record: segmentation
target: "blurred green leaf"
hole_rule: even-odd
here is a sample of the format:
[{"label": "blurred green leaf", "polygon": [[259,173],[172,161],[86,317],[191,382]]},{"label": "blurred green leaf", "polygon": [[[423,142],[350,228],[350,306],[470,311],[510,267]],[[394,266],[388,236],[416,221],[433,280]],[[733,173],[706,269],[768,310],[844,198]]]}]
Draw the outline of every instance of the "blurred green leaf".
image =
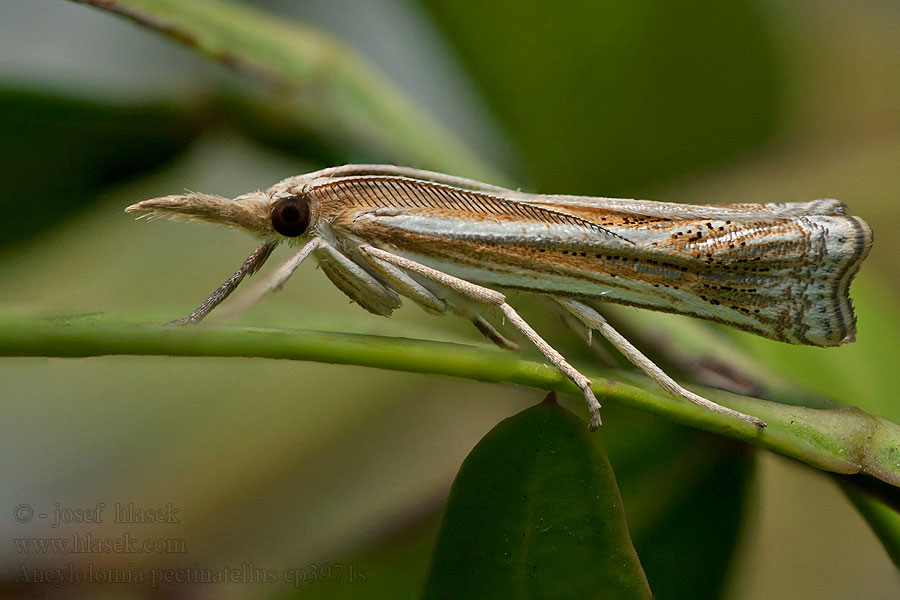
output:
[{"label": "blurred green leaf", "polygon": [[529,0],[514,3],[422,0],[447,34],[520,151],[528,171],[542,190],[557,193],[589,193],[629,197],[655,183],[709,163],[722,161],[763,140],[773,132],[777,117],[779,67],[771,34],[758,6],[749,0],[714,4],[700,0],[675,3],[635,0],[624,2],[577,1],[560,4]]},{"label": "blurred green leaf", "polygon": [[312,28],[226,0],[119,0],[113,3],[102,0],[73,0],[119,14],[168,36],[221,63],[262,87],[268,94],[257,99],[260,103],[256,113],[270,122],[266,136],[272,138],[276,120],[284,131],[299,130],[313,134],[323,145],[340,148],[350,153],[351,162],[398,162],[478,177],[492,177],[490,169],[468,152],[452,134],[432,121],[392,86],[369,64],[341,42]]},{"label": "blurred green leaf", "polygon": [[[604,429],[602,438],[616,471],[631,535],[648,578],[653,581],[656,597],[672,599],[719,598],[735,554],[749,499],[755,454],[747,447],[719,437],[673,425],[652,417],[609,407],[604,414],[618,426]],[[407,530],[375,540],[370,549],[341,558],[334,562],[366,572],[365,586],[340,584],[336,580],[305,586],[288,596],[321,599],[358,598],[363,588],[367,598],[418,598],[427,573],[429,558],[433,549],[437,523],[430,518],[424,523],[417,522]]]},{"label": "blurred green leaf", "polygon": [[125,105],[82,100],[32,91],[0,89],[0,145],[3,149],[4,160],[0,162],[0,207],[6,215],[16,217],[0,219],[0,246],[20,242],[63,221],[93,202],[99,189],[156,167],[178,155],[196,136],[207,121],[201,106],[185,103]]},{"label": "blurred green leaf", "polygon": [[607,459],[578,418],[549,400],[502,422],[483,438],[466,459],[452,487],[424,597],[429,598],[466,597],[517,598],[650,598],[650,590],[630,539],[615,478]]},{"label": "blurred green leaf", "polygon": [[882,544],[896,567],[900,568],[900,507],[895,501],[892,506],[882,498],[872,494],[849,481],[845,478],[840,478],[839,482],[843,491],[867,522]]}]

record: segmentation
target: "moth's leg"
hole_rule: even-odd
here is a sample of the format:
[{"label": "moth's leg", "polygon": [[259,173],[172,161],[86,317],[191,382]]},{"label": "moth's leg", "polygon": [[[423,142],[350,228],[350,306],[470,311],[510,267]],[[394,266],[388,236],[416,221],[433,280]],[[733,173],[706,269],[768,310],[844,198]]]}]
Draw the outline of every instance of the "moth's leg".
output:
[{"label": "moth's leg", "polygon": [[401,302],[397,295],[371,274],[324,240],[315,251],[320,267],[333,284],[355,302],[368,311],[381,316],[388,316],[397,308],[401,307]]},{"label": "moth's leg", "polygon": [[501,293],[466,281],[413,261],[370,246],[359,246],[359,253],[372,256],[442,285],[477,303],[498,307],[509,321],[529,339],[553,365],[559,369],[581,389],[591,414],[590,427],[592,431],[597,429],[601,423],[599,411],[600,405],[592,391],[590,380],[570,365],[560,353],[553,348],[529,325],[517,313],[506,301],[505,296]]},{"label": "moth's leg", "polygon": [[446,312],[448,308],[446,301],[438,297],[415,280],[404,271],[393,264],[384,261],[370,254],[361,252],[360,257],[379,274],[383,277],[400,292],[428,310],[440,313]]},{"label": "moth's leg", "polygon": [[304,260],[323,243],[319,237],[313,237],[266,279],[262,280],[245,294],[226,306],[217,313],[219,323],[232,319],[250,308],[269,292],[280,289]]},{"label": "moth's leg", "polygon": [[403,270],[394,265],[367,253],[360,253],[361,258],[400,292],[428,310],[440,313],[444,313],[449,310],[471,321],[480,332],[491,341],[503,349],[512,350],[518,349],[518,345],[505,337],[481,316],[460,306],[449,304],[443,299],[437,296],[414,279]]},{"label": "moth's leg", "polygon": [[717,413],[733,417],[762,428],[766,426],[765,422],[758,418],[724,407],[683,388],[654,363],[637,349],[623,336],[617,331],[594,309],[580,302],[565,298],[557,298],[558,302],[589,327],[597,330],[630,361],[644,372],[661,387],[672,395],[683,398],[693,403]]},{"label": "moth's leg", "polygon": [[193,324],[199,322],[234,291],[246,276],[254,274],[267,260],[276,246],[277,241],[264,241],[248,257],[237,271],[227,280],[222,284],[201,304],[188,315],[184,317],[166,323],[176,325]]},{"label": "moth's leg", "polygon": [[[625,335],[632,343],[646,353],[650,351],[654,361],[661,360],[682,373],[691,381],[740,395],[762,398],[769,398],[773,392],[771,382],[766,382],[732,362],[719,355],[717,346],[713,344],[708,350],[686,352],[667,335],[659,331],[633,327]],[[609,306],[600,300],[578,300],[605,316],[604,309]],[[567,316],[577,320],[570,312]],[[579,321],[580,327],[585,325]]]},{"label": "moth's leg", "polygon": [[584,339],[589,349],[604,366],[611,368],[622,365],[621,359],[616,359],[602,342],[594,343],[595,339],[593,335],[593,330],[569,311],[560,305],[556,298],[551,297],[541,298],[548,304],[552,304],[553,310],[559,312],[560,316],[564,323],[572,332],[576,336]]},{"label": "moth's leg", "polygon": [[476,313],[471,315],[463,315],[469,318],[478,330],[481,333],[496,345],[502,349],[514,351],[519,350],[519,345],[515,342],[509,339],[504,336],[486,320],[481,316]]}]

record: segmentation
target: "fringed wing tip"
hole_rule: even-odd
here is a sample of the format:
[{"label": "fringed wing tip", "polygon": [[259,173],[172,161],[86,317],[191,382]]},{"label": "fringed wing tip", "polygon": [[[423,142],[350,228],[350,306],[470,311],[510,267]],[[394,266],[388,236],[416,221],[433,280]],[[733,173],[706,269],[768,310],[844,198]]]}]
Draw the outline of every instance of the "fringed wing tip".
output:
[{"label": "fringed wing tip", "polygon": [[856,341],[856,328],[855,323],[848,332],[840,341],[838,345],[844,345],[842,344],[852,343]]}]

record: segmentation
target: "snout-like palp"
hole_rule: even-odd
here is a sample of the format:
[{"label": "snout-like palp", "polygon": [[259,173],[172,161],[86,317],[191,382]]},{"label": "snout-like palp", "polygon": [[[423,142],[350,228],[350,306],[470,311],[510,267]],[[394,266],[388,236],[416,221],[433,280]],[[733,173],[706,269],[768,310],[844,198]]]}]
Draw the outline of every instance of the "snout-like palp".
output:
[{"label": "snout-like palp", "polygon": [[166,196],[142,201],[128,206],[124,211],[130,213],[140,213],[151,218],[168,218],[177,220],[200,221],[237,228],[261,236],[270,236],[275,234],[270,217],[270,203],[265,193],[257,192],[244,195],[233,200],[216,195],[193,192],[184,194]]}]

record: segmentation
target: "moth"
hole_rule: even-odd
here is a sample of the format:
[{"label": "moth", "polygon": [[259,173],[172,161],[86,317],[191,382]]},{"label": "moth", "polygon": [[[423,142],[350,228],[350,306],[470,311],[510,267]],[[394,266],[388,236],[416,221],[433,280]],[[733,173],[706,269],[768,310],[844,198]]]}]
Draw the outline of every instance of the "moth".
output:
[{"label": "moth", "polygon": [[850,284],[873,244],[872,230],[862,218],[849,215],[845,204],[829,199],[795,203],[691,205],[650,201],[526,193],[440,173],[388,165],[344,165],[286,179],[269,188],[232,199],[195,192],[145,200],[125,209],[145,216],[204,221],[243,230],[262,239],[240,268],[191,313],[174,323],[198,323],[266,262],[277,245],[285,242],[299,249],[239,304],[240,309],[248,307],[270,291],[280,289],[303,261],[312,255],[331,282],[365,310],[388,317],[405,297],[433,313],[454,313],[472,321],[481,333],[501,347],[516,347],[480,314],[486,306],[496,310],[581,390],[589,408],[591,431],[600,426],[600,405],[591,389],[591,382],[550,345],[507,303],[505,292],[515,290],[547,295],[590,330],[597,331],[670,394],[763,428],[761,419],[723,407],[680,386],[614,329],[601,315],[602,304],[609,302],[696,317],[788,343],[830,347],[854,340],[856,319],[849,295]]}]

